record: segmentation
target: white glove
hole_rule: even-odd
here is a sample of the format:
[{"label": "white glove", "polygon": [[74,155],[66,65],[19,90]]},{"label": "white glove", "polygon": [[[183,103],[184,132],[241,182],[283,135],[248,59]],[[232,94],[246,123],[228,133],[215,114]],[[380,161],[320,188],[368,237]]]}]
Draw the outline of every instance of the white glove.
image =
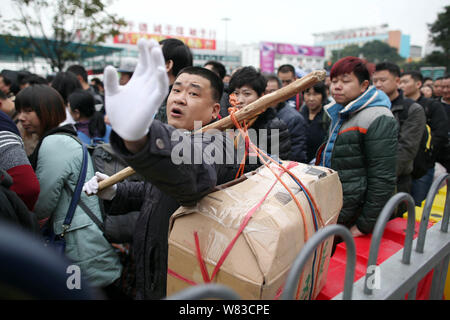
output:
[{"label": "white glove", "polygon": [[138,40],[139,58],[134,74],[128,83],[124,86],[119,86],[118,78],[116,69],[111,66],[107,66],[104,71],[105,97],[105,105],[106,113],[113,129],[123,139],[129,141],[137,141],[146,135],[153,120],[155,114],[168,94],[168,87],[169,87],[164,58],[159,44],[154,40],[147,40],[142,38]]},{"label": "white glove", "polygon": [[89,181],[85,183],[82,189],[87,195],[92,195],[97,194],[99,198],[106,200],[111,200],[115,197],[117,190],[117,185],[115,184],[98,192],[98,183],[103,180],[104,180],[110,177],[109,176],[105,174],[99,173],[101,172],[96,172],[95,176],[92,177]]}]

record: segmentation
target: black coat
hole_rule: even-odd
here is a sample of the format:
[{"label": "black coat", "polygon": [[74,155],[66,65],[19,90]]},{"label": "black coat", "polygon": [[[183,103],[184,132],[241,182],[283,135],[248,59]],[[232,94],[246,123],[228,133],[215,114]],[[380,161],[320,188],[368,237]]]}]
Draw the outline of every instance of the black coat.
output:
[{"label": "black coat", "polygon": [[308,163],[316,157],[316,153],[320,146],[324,143],[329,127],[331,120],[328,116],[322,106],[321,110],[315,117],[313,120],[309,120],[309,109],[304,105],[300,110],[300,112],[303,116],[307,124],[307,161]]},{"label": "black coat", "polygon": [[[173,151],[178,147],[188,145],[192,137],[181,142],[171,140],[172,134],[176,129],[171,126],[154,120],[148,134],[148,142],[144,149],[133,155],[125,147],[121,138],[113,130],[110,140],[115,152],[120,156],[141,175],[145,177],[146,182],[123,182],[118,184],[117,193],[114,199],[109,204],[108,214],[121,214],[133,211],[140,210],[133,237],[133,257],[136,267],[136,299],[160,299],[166,296],[168,241],[169,218],[180,205],[189,206],[194,205],[215,186],[233,180],[239,168],[239,162],[235,161],[231,164],[208,164],[204,161],[200,164],[176,164],[171,157]],[[220,143],[220,139],[212,139],[212,135],[204,134],[200,140],[201,144],[194,144],[195,152],[203,152],[207,146],[210,151],[212,145],[223,151],[225,155],[229,155],[230,150],[225,149],[233,144]],[[260,164],[247,166],[245,171],[255,170]],[[226,139],[226,135],[222,133],[214,137]],[[189,152],[182,151],[183,156]],[[183,150],[193,150],[187,148]]]},{"label": "black coat", "polygon": [[448,141],[448,121],[446,111],[441,103],[437,100],[425,98],[422,94],[416,102],[420,104],[425,109],[426,119],[426,123],[430,126],[431,132],[431,144],[433,147],[432,158],[432,163],[430,163],[430,168],[434,167],[434,164],[438,155],[441,151],[446,145]]},{"label": "black coat", "polygon": [[277,108],[277,116],[283,121],[287,124],[288,129],[290,136],[291,147],[291,151],[288,159],[291,160],[304,163],[307,162],[307,130],[308,126],[305,119],[296,109],[286,105],[283,101]]},{"label": "black coat", "polygon": [[[261,128],[267,130],[267,145],[261,148],[261,141],[257,142],[257,146],[270,153],[274,153],[274,149],[280,151],[277,155],[283,160],[295,160],[291,158],[291,138],[287,124],[277,116],[276,110],[272,108],[268,108],[264,113],[260,114],[255,122],[251,127],[251,128],[256,130],[258,133]],[[271,143],[273,141],[278,141],[278,146],[272,146]],[[275,135],[279,137],[273,136]]]}]

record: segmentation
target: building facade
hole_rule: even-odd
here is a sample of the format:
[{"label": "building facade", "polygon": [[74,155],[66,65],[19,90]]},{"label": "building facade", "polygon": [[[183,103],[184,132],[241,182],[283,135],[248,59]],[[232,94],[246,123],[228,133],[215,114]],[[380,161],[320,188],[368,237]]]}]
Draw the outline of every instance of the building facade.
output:
[{"label": "building facade", "polygon": [[291,44],[268,42],[261,42],[241,46],[242,56],[242,65],[247,66],[253,66],[265,73],[274,73],[282,64],[292,64],[296,69],[301,70],[307,73],[313,70],[322,69],[325,59],[324,52],[324,48],[310,46]]},{"label": "building facade", "polygon": [[382,41],[397,49],[399,55],[405,58],[410,58],[410,36],[402,34],[401,31],[395,30],[389,30],[389,24],[383,24],[383,25],[367,27],[348,29],[313,34],[315,46],[321,46],[325,48],[325,58],[330,59],[334,50],[340,50],[349,45],[357,45],[361,47],[366,43],[377,40]]}]

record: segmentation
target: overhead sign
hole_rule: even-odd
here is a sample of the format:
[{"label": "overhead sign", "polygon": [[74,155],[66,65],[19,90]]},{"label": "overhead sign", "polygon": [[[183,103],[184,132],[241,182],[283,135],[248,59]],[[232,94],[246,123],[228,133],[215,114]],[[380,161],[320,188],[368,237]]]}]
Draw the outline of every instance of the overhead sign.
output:
[{"label": "overhead sign", "polygon": [[113,42],[116,44],[127,44],[136,45],[139,38],[154,39],[159,42],[159,41],[170,38],[175,38],[179,39],[192,49],[199,49],[216,50],[216,32],[213,30],[208,30],[204,28],[197,28],[178,26],[167,24],[155,24],[151,27],[146,23],[136,23],[132,21],[128,21],[127,26],[122,28],[120,34],[114,37]]},{"label": "overhead sign", "polygon": [[114,37],[113,42],[116,44],[127,44],[136,45],[139,38],[153,39],[159,42],[159,41],[170,38],[176,38],[184,42],[189,48],[194,49],[201,49],[216,50],[216,40],[210,39],[206,39],[190,37],[179,36],[163,35],[154,34],[134,33],[129,33],[122,33]]},{"label": "overhead sign", "polygon": [[297,55],[311,57],[324,57],[325,53],[325,48],[323,47],[308,46],[302,45],[287,44],[267,42],[261,42],[260,45],[260,67],[262,72],[273,72],[275,60],[275,56],[278,54],[285,55]]}]

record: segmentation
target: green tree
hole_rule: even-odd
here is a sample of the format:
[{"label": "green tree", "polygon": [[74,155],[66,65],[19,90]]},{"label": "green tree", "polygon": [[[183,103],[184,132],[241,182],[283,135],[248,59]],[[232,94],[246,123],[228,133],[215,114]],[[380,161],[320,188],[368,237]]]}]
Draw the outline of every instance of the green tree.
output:
[{"label": "green tree", "polygon": [[389,46],[387,43],[377,40],[369,42],[365,43],[362,48],[362,54],[365,59],[376,64],[380,62],[387,61],[394,63],[400,63],[403,59],[398,53],[396,48]]},{"label": "green tree", "polygon": [[68,61],[77,61],[85,50],[94,50],[94,46],[103,42],[108,37],[118,35],[120,27],[126,25],[125,21],[115,15],[107,12],[105,0],[12,0],[19,18],[3,19],[2,30],[11,42],[12,36],[23,35],[29,40],[30,47],[21,49],[25,53],[32,51],[46,59],[54,71],[62,71]]},{"label": "green tree", "polygon": [[341,58],[348,56],[354,56],[366,59],[366,60],[375,64],[384,61],[389,61],[394,63],[398,63],[404,60],[397,52],[397,49],[389,46],[387,43],[377,40],[365,43],[361,48],[357,45],[350,45],[345,47],[341,50],[336,50],[332,51],[332,56],[331,60],[333,64]]},{"label": "green tree", "polygon": [[439,13],[435,22],[428,25],[431,36],[432,42],[437,46],[442,48],[444,52],[435,51],[425,58],[427,61],[434,65],[446,66],[448,71],[450,68],[450,6],[446,6],[443,12]]},{"label": "green tree", "polygon": [[333,50],[331,59],[332,63],[333,64],[337,62],[340,59],[347,56],[354,56],[358,57],[362,54],[361,49],[358,45],[349,45],[340,50]]}]

